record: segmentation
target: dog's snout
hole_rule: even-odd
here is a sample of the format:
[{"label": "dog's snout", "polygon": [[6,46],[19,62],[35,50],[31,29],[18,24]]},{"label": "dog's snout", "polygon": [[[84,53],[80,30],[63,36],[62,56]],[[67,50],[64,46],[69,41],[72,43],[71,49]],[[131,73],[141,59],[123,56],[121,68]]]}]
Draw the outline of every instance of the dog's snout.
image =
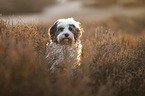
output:
[{"label": "dog's snout", "polygon": [[67,37],[70,35],[67,33],[64,34],[66,38]]}]

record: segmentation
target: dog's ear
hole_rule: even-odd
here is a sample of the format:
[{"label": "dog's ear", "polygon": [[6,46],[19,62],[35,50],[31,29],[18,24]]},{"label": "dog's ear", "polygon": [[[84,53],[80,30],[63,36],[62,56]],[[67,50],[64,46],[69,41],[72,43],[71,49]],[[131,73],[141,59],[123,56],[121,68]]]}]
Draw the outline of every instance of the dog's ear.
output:
[{"label": "dog's ear", "polygon": [[75,28],[75,43],[82,35],[82,31],[83,31],[81,27],[77,28],[76,26]]},{"label": "dog's ear", "polygon": [[58,23],[57,21],[54,25],[49,28],[49,32],[48,33],[51,38],[52,41],[55,42],[56,42],[56,37],[57,27],[57,23]]}]

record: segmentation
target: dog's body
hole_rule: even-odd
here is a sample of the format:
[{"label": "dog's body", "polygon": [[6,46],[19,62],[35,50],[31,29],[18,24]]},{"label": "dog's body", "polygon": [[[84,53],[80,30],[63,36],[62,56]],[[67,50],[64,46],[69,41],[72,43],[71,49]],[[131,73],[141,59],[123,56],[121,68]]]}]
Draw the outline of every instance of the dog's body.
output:
[{"label": "dog's body", "polygon": [[67,64],[69,60],[70,61],[72,62],[72,67],[75,68],[80,65],[81,55],[82,50],[82,46],[81,43],[80,38],[82,34],[82,31],[80,27],[80,23],[75,21],[73,18],[70,18],[66,19],[60,19],[51,27],[49,31],[49,35],[51,36],[51,42],[48,46],[48,51],[47,56],[46,56],[49,62],[49,64],[51,64],[50,70],[54,70],[53,71],[57,68],[61,66],[60,64],[64,64],[67,60]]}]

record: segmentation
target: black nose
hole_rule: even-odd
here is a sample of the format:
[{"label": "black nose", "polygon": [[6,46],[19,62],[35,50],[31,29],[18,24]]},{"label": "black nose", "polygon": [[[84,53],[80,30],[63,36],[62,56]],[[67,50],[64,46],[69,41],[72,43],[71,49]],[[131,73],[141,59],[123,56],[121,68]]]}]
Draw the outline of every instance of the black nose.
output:
[{"label": "black nose", "polygon": [[64,34],[66,38],[67,37],[70,35],[67,33]]}]

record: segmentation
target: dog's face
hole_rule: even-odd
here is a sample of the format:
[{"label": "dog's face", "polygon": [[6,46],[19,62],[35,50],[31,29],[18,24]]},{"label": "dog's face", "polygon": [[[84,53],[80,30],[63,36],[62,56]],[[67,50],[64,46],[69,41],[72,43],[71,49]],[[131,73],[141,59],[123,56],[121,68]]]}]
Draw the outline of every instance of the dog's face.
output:
[{"label": "dog's face", "polygon": [[66,19],[61,19],[57,20],[57,22],[49,29],[49,33],[51,36],[52,41],[57,43],[59,44],[66,45],[70,45],[76,42],[80,37],[82,33],[81,34],[80,27],[80,23],[75,21],[73,18],[70,18]]}]

